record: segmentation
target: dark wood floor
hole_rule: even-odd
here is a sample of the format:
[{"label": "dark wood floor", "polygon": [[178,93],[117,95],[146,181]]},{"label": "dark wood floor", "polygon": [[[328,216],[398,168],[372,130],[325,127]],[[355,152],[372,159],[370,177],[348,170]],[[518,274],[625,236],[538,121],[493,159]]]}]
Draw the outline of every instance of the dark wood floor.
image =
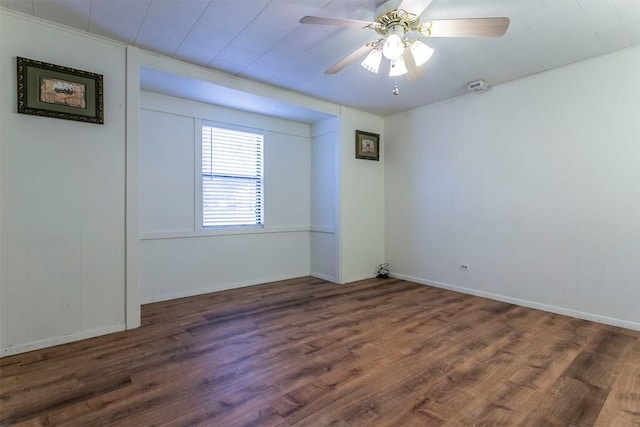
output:
[{"label": "dark wood floor", "polygon": [[0,359],[0,424],[106,426],[190,425],[219,426],[429,426],[433,425],[542,426],[640,426],[640,333],[403,281],[374,279],[340,286],[310,277],[143,306],[143,328]]}]

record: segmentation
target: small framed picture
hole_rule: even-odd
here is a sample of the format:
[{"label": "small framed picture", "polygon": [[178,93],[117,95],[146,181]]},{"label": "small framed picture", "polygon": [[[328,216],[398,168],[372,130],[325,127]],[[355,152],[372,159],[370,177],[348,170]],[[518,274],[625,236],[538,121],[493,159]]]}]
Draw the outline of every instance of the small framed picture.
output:
[{"label": "small framed picture", "polygon": [[100,124],[104,124],[103,75],[25,58],[17,57],[17,91],[18,113],[35,115]]},{"label": "small framed picture", "polygon": [[379,161],[379,142],[380,136],[378,134],[356,130],[356,159],[365,159]]}]

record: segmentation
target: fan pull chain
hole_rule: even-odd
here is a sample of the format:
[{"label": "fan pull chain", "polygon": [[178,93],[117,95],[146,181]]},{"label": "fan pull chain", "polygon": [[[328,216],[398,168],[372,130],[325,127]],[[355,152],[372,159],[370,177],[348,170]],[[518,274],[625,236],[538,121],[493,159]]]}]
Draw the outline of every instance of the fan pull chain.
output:
[{"label": "fan pull chain", "polygon": [[399,94],[399,89],[397,83],[397,79],[398,78],[394,77],[394,86],[392,92],[393,95],[396,96]]}]

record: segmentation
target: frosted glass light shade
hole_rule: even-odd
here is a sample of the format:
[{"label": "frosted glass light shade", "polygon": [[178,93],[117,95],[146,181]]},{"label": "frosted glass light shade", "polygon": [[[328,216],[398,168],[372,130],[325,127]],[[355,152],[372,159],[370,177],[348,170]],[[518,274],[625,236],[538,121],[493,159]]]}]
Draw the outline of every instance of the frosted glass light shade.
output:
[{"label": "frosted glass light shade", "polygon": [[379,68],[382,58],[382,54],[381,50],[373,49],[361,63],[364,68],[373,73],[378,73]]},{"label": "frosted glass light shade", "polygon": [[433,54],[434,50],[419,40],[415,40],[410,46],[410,50],[413,56],[416,66],[421,66],[429,60]]},{"label": "frosted glass light shade", "polygon": [[388,59],[393,61],[401,57],[404,50],[404,43],[400,35],[393,33],[388,35],[384,42],[382,50],[383,55]]},{"label": "frosted glass light shade", "polygon": [[396,76],[400,76],[406,74],[408,71],[405,64],[404,59],[401,55],[400,57],[396,59],[391,61],[390,68],[389,76],[393,77]]}]

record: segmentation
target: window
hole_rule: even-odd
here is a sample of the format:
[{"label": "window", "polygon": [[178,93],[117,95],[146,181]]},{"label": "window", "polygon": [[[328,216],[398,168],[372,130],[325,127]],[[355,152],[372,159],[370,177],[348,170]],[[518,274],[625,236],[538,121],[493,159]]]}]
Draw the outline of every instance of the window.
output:
[{"label": "window", "polygon": [[263,226],[263,135],[249,132],[219,128],[203,124],[202,129],[202,224],[204,228],[218,227]]}]

